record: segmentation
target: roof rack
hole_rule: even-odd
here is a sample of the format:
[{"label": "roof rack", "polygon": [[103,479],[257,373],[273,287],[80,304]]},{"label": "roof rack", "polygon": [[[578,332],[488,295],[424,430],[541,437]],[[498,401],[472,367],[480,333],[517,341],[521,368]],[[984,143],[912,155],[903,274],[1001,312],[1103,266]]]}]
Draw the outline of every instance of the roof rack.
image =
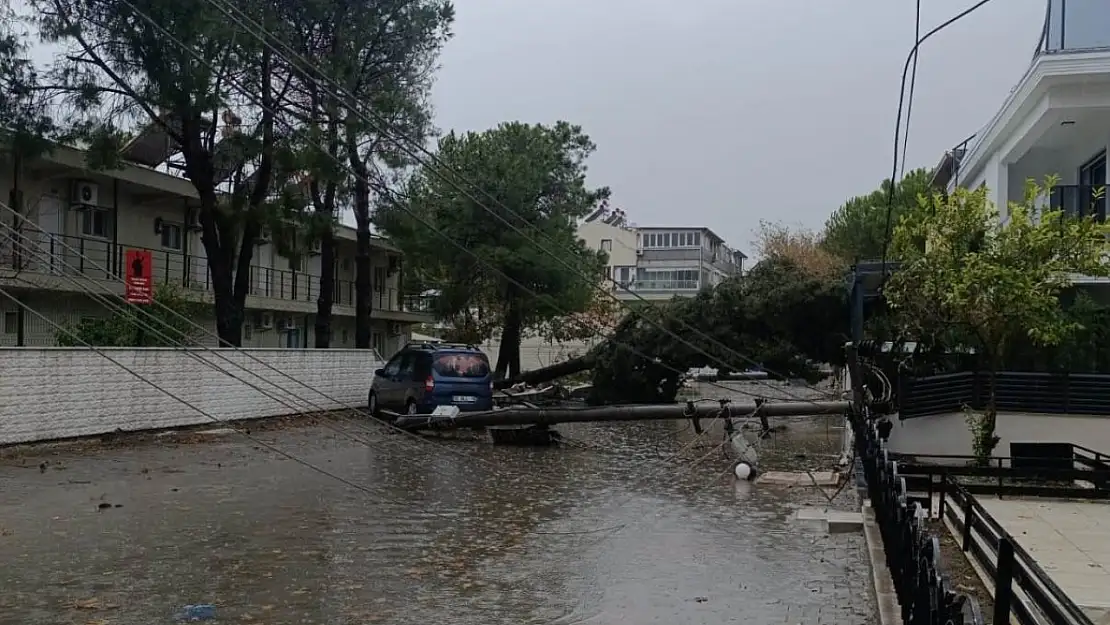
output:
[{"label": "roof rack", "polygon": [[446,348],[463,348],[467,349],[480,350],[476,345],[468,343],[449,342],[443,341],[411,341],[405,344],[404,349],[428,349],[432,350]]}]

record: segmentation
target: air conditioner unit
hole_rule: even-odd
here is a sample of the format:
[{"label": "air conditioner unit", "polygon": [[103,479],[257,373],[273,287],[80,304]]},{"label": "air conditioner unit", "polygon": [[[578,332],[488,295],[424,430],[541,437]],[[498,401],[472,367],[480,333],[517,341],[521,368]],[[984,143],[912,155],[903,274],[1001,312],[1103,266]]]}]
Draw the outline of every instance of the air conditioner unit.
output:
[{"label": "air conditioner unit", "polygon": [[99,189],[97,184],[92,182],[81,180],[76,180],[73,184],[71,192],[71,204],[75,208],[81,208],[94,207],[99,205],[98,198],[98,193]]},{"label": "air conditioner unit", "polygon": [[397,323],[391,323],[388,328],[391,335],[399,335],[402,333],[402,329],[401,324]]},{"label": "air conditioner unit", "polygon": [[295,320],[291,317],[283,317],[278,319],[277,327],[280,332],[286,332],[296,328]]},{"label": "air conditioner unit", "polygon": [[638,256],[642,256],[644,252],[645,251],[641,248],[637,248],[636,251],[636,255]]},{"label": "air conditioner unit", "polygon": [[188,229],[198,231],[202,229],[199,216],[199,209],[189,209],[186,215],[186,225]]},{"label": "air conditioner unit", "polygon": [[274,315],[270,312],[264,312],[259,315],[257,325],[257,329],[265,331],[274,328]]}]

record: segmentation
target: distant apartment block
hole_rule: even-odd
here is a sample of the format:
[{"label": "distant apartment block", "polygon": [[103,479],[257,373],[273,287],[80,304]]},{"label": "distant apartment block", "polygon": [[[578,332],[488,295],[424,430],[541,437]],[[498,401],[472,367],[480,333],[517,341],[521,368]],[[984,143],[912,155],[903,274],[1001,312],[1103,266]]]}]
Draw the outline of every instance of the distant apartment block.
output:
[{"label": "distant apartment block", "polygon": [[[105,291],[124,293],[118,278],[128,249],[150,250],[155,281],[177,284],[198,301],[211,301],[211,281],[196,214],[197,194],[189,180],[157,170],[167,157],[154,141],[138,142],[122,155],[126,164],[113,171],[89,171],[82,151],[62,147],[22,165],[19,180],[13,179],[11,158],[0,157],[0,197],[7,199],[11,190],[22,196],[24,223],[18,245],[8,228],[0,228],[0,284],[48,319],[22,313],[14,303],[0,300],[0,346],[54,346],[56,333],[50,322],[72,327],[85,318],[104,316],[112,313],[87,294],[90,290],[104,297]],[[336,347],[354,347],[355,230],[341,225],[337,231],[336,265],[323,268],[316,249],[295,260],[281,256],[264,232],[256,241],[250,268],[250,286],[242,338],[245,347],[301,348],[314,346],[314,325],[322,271],[332,272],[335,282],[331,344]],[[412,325],[432,321],[421,305],[402,294],[402,252],[377,236],[372,241],[372,345],[385,358],[406,342]],[[8,227],[15,223],[11,212],[1,210],[0,221]],[[195,320],[214,333],[213,317]],[[204,337],[209,344],[215,344],[215,338]]]},{"label": "distant apartment block", "polygon": [[704,286],[714,286],[729,277],[742,274],[746,257],[743,253],[730,247],[710,229],[702,227],[639,227],[628,225],[624,212],[601,209],[588,217],[577,232],[589,247],[607,252],[610,258],[605,274],[624,288],[608,283],[621,299],[667,300],[675,296],[691,296]]}]

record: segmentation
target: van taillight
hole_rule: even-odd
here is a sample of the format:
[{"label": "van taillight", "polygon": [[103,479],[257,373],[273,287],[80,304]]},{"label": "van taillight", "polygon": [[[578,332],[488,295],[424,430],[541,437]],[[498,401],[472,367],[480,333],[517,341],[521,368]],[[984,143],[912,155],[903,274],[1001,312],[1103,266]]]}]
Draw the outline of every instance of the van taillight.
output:
[{"label": "van taillight", "polygon": [[432,392],[435,386],[433,377],[429,375],[426,379],[424,387],[426,392]]}]

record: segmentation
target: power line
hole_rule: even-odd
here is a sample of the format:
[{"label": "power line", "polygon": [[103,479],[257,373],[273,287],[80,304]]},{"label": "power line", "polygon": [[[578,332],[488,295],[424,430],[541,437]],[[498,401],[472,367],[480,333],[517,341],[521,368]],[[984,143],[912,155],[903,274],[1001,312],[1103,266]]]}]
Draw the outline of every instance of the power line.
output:
[{"label": "power line", "polygon": [[[105,285],[97,283],[108,295],[123,301],[122,305],[112,303],[108,298],[83,287],[78,279],[63,272],[60,276],[112,312],[127,314],[128,307],[134,310],[133,320],[145,330],[176,345],[187,346],[183,341],[169,336],[143,319],[144,315],[178,334],[183,338],[189,338],[179,329],[162,320],[152,317],[139,305],[129,303],[121,296],[113,292]],[[284,399],[192,352],[186,349],[186,355],[221,373],[237,379],[267,397],[283,405],[293,413],[303,412],[304,407]],[[363,415],[358,409],[300,381],[270,364],[239,348],[227,348],[247,357],[266,368],[327,399],[346,408],[352,415]],[[491,473],[499,475],[497,468],[487,461],[445,445],[437,445],[413,433],[389,424],[383,424],[389,429],[397,430],[419,441],[441,448],[461,457],[476,460],[492,468]],[[228,358],[219,350],[197,344],[200,349],[213,354],[217,358],[258,379],[268,385],[277,386],[244,366]],[[103,271],[118,281],[119,277],[63,241],[59,241],[65,250],[88,262],[92,268]],[[160,302],[161,307],[207,335],[215,337],[214,333]],[[324,424],[331,430],[367,447],[378,448],[375,444],[352,435],[348,430]],[[37,250],[9,235],[10,240],[34,258]],[[302,397],[296,397],[321,412],[333,414],[334,411]],[[73,265],[64,259],[49,258],[53,262],[61,261],[59,267],[63,269],[74,269]],[[370,433],[357,419],[345,419],[364,432]],[[14,228],[0,220],[0,228],[16,233]],[[14,214],[14,210],[0,202],[0,207]],[[47,235],[38,225],[34,224],[35,228]]]},{"label": "power line", "polygon": [[[579,276],[599,292],[635,313],[627,304],[602,287],[596,285],[596,280],[588,276],[562,258],[541,245],[518,227],[484,204],[458,183],[437,170],[430,168],[416,153],[421,152],[440,168],[449,170],[435,154],[420,144],[402,136],[394,136],[386,129],[387,125],[374,114],[362,113],[353,95],[328,76],[320,74],[321,78],[313,78],[308,74],[319,71],[302,56],[286,44],[282,43],[288,52],[282,54],[267,38],[281,42],[262,26],[233,5],[222,3],[217,0],[207,0],[214,6],[294,68],[301,72],[319,88],[324,81],[333,86],[332,90],[324,89],[327,94],[338,99],[343,99],[345,105],[361,119],[389,139],[416,162],[433,172],[436,176],[456,189],[488,213],[534,244],[540,250]],[[686,329],[705,339],[711,344],[733,354],[751,365],[760,366],[758,362],[702,332],[676,316],[670,316]],[[648,316],[642,315],[645,320],[667,333],[686,346],[729,369],[737,369],[682,337]],[[477,185],[454,170],[451,174],[480,192],[505,211],[518,217],[528,226],[527,220]],[[642,302],[650,304],[647,300],[625,286],[613,281],[618,286]],[[304,65],[298,67],[288,56],[297,57]],[[781,378],[787,377],[772,371],[763,369]],[[141,14],[129,1],[124,3]],[[822,390],[810,387],[816,392],[829,395]],[[169,38],[174,36],[158,26]],[[246,22],[253,24],[255,32],[248,27]],[[808,400],[790,395],[801,402]],[[241,15],[242,19],[233,15],[232,11]],[[413,145],[415,149],[406,146],[402,143]]]},{"label": "power line", "polygon": [[[909,132],[911,127],[911,122],[916,80],[919,55],[914,54],[913,57],[908,100],[906,116],[906,131],[902,151],[902,161],[898,176],[898,180],[902,179],[904,175],[906,158],[908,147]],[[921,19],[921,0],[916,0],[914,41],[916,42],[920,39]]]},{"label": "power line", "polygon": [[[115,359],[107,356],[105,352],[82,339],[74,331],[64,327],[12,295],[1,287],[0,294],[48,324],[58,332],[63,334],[118,366],[128,373],[214,422],[231,427],[238,433],[274,452],[314,471],[368,494],[375,495],[374,490],[328,471],[296,455],[261,441],[225,419],[220,419],[203,410]],[[186,349],[184,353],[221,373],[237,379],[267,397],[281,403],[295,412],[300,412],[301,408],[250,382],[237,377],[232,373],[211,362],[207,361]],[[114,306],[104,297],[82,287],[76,279],[63,273],[63,277],[92,297],[111,311],[118,312],[129,306],[139,308],[134,304],[118,305]],[[381,451],[377,445],[366,440],[352,435],[349,431],[339,428],[328,428],[361,445]],[[588,531],[573,531],[559,532],[545,531],[527,532],[537,534],[573,534],[593,533],[610,529],[620,529],[622,525],[615,528],[600,528]],[[665,460],[666,464],[675,466],[681,469],[691,469],[705,458],[685,465],[681,460]],[[173,340],[164,333],[136,317],[135,321],[162,338]],[[650,471],[644,479],[645,482],[658,479],[667,469]],[[695,439],[680,448],[675,454],[675,458],[680,458],[681,454],[695,445],[699,439]],[[725,414],[726,408],[722,408],[708,425],[710,429]],[[237,364],[227,359],[217,349],[203,348],[231,364]],[[433,472],[448,477],[457,477],[457,474],[448,474],[433,467]],[[446,520],[451,517],[433,511],[433,514]],[[0,221],[0,226],[15,232],[12,227]],[[33,253],[33,249],[22,243],[16,244]],[[392,503],[401,505],[405,502],[383,498]],[[492,471],[495,476],[503,476],[504,472]],[[460,456],[476,459],[472,456],[458,452]],[[73,267],[63,260],[63,267]],[[240,365],[237,365],[245,372],[250,371]],[[271,385],[257,374],[252,374]],[[301,396],[296,399],[305,400]],[[308,387],[316,392],[320,391]]]},{"label": "power line", "polygon": [[890,187],[888,193],[882,253],[882,269],[881,280],[885,284],[887,272],[887,264],[888,250],[891,236],[892,216],[899,164],[900,135],[902,116],[906,94],[906,83],[911,64],[916,58],[921,44],[940,31],[974,12],[993,0],[980,0],[973,5],[929,31],[917,40],[908,55],[902,72],[899,102],[897,112],[894,136],[894,151]]},{"label": "power line", "polygon": [[[535,291],[494,266],[487,260],[480,257],[465,246],[454,240],[405,206],[403,202],[398,202],[398,207],[419,223],[467,254],[521,290],[534,296],[539,296]],[[120,0],[141,18],[167,37],[172,42],[199,62],[211,69],[215,69],[211,64],[127,0]],[[257,106],[275,114],[275,120],[293,129],[290,123],[280,116],[274,108],[266,105],[242,86],[240,82],[229,76],[225,76],[224,80],[227,84],[237,87],[241,94]],[[651,363],[662,366],[684,376],[686,372],[678,369],[629,345],[614,341],[616,345],[621,346]],[[659,328],[669,335],[704,355],[710,356],[705,351],[694,346],[671,330],[645,315],[639,316]],[[434,168],[427,168],[466,195],[489,213],[496,214],[453,181],[445,177]],[[321,149],[321,153],[354,176],[370,184],[372,183],[352,170],[348,164]],[[776,390],[790,398],[807,403],[815,403],[811,399],[799,397],[760,380],[755,381],[760,384]],[[708,384],[734,393],[763,398],[760,395],[715,383]],[[567,316],[573,316],[556,304],[552,307]],[[826,396],[833,394],[817,389],[811,389]],[[382,189],[389,194],[393,193],[387,189]]]}]

